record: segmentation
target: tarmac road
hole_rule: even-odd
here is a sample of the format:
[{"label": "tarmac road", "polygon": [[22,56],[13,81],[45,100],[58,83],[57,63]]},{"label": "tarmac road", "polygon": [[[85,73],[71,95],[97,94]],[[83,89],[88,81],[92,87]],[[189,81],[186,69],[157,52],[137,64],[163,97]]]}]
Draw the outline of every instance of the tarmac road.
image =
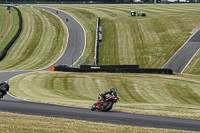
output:
[{"label": "tarmac road", "polygon": [[171,69],[175,72],[180,73],[182,73],[187,66],[190,62],[192,59],[200,49],[200,29],[183,45],[171,58],[162,68],[166,68]]},{"label": "tarmac road", "polygon": [[40,103],[24,101],[1,100],[0,101],[0,110],[2,111],[18,113],[26,114],[31,115],[38,115],[51,117],[64,118],[83,120],[90,121],[108,123],[127,125],[137,126],[152,127],[161,128],[172,129],[185,130],[200,131],[200,121],[198,120],[174,118],[157,116],[128,113],[109,111],[111,112],[91,111],[90,109],[84,108],[73,107],[57,105],[52,104]]},{"label": "tarmac road", "polygon": [[[52,104],[32,102],[19,99],[13,97],[8,95],[7,95],[2,99],[0,101],[0,111],[32,115],[38,115],[51,117],[66,118],[82,120],[98,122],[110,123],[117,124],[137,126],[151,127],[158,128],[174,129],[183,130],[196,131],[200,131],[200,120],[184,119],[178,118],[166,117],[147,115],[135,114],[131,113],[117,112],[112,111],[108,112],[94,111],[90,111],[90,109],[58,105]],[[68,26],[73,26],[70,28],[68,27],[69,33],[69,37],[72,37],[72,40],[69,38],[66,51],[68,51],[68,48],[74,51],[72,52],[69,50],[70,54],[66,52],[63,55],[55,64],[63,63],[62,58],[68,58],[72,57],[74,58],[80,56],[79,51],[84,49],[85,40],[80,41],[78,40],[85,37],[83,31],[80,38],[80,33],[75,33],[80,31],[81,26],[74,27],[75,20],[67,15],[68,19],[69,17],[68,22],[64,23]],[[34,71],[16,71],[14,72],[0,72],[0,82],[7,80],[12,77],[20,74]],[[74,44],[74,38],[79,38],[75,42],[77,43],[80,42],[80,48]],[[64,13],[59,12],[60,17],[65,20],[66,17]],[[47,8],[43,8],[46,10],[49,10],[56,13],[56,10]],[[70,64],[70,59],[66,62]],[[41,70],[46,70],[49,68],[45,68]],[[68,24],[71,20],[72,23]],[[75,28],[80,27],[77,29]],[[72,36],[71,34],[72,31]]]},{"label": "tarmac road", "polygon": [[63,22],[66,26],[68,30],[68,40],[67,47],[61,58],[51,66],[55,66],[60,65],[65,65],[72,66],[75,62],[79,60],[83,53],[85,48],[85,32],[79,22],[77,21],[71,16],[61,11],[56,10],[51,8],[43,7],[37,7],[35,8],[40,8],[44,10],[46,10],[58,16]]}]

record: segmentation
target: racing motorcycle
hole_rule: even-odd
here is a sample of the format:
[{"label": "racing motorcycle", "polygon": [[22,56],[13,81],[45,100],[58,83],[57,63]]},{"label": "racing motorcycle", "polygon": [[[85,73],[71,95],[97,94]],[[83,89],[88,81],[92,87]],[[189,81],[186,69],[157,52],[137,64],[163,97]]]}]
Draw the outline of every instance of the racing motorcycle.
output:
[{"label": "racing motorcycle", "polygon": [[9,90],[9,86],[7,81],[6,81],[2,83],[0,83],[0,99],[3,98],[4,94],[5,96]]},{"label": "racing motorcycle", "polygon": [[104,102],[101,100],[102,96],[101,98],[101,94],[99,98],[98,96],[98,100],[91,108],[92,111],[96,110],[109,111],[112,109],[114,103],[115,103],[120,99],[116,96],[112,95],[106,95],[105,98]]}]

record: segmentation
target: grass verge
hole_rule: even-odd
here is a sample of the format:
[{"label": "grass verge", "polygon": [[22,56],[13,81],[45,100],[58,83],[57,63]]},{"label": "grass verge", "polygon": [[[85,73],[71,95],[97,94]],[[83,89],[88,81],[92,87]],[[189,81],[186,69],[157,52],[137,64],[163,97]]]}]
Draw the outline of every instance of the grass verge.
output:
[{"label": "grass verge", "polygon": [[71,133],[75,132],[84,133],[100,133],[104,132],[109,133],[131,133],[129,132],[135,133],[142,132],[142,133],[146,132],[151,133],[149,132],[162,133],[166,133],[170,132],[177,133],[187,133],[188,131],[169,130],[165,129],[161,129],[149,128],[141,127],[127,126],[119,125],[107,124],[91,122],[83,121],[79,120],[75,120],[58,118],[54,118],[38,116],[34,116],[18,114],[8,113],[4,112],[0,112],[0,121],[1,119],[0,128],[1,132],[6,133],[20,133],[27,132],[42,133],[40,132],[47,133],[53,132],[56,133]]},{"label": "grass verge", "polygon": [[191,61],[191,62],[186,68],[184,71],[184,73],[194,74],[199,75],[200,73],[200,68],[199,70],[200,62],[200,50],[196,55]]},{"label": "grass verge", "polygon": [[[84,55],[90,58],[89,64],[93,64],[94,43],[95,35],[96,18],[99,17],[102,19],[103,31],[103,41],[100,45],[100,65],[113,64],[137,64],[141,67],[152,68],[161,68],[171,57],[187,40],[194,32],[199,24],[200,20],[199,15],[200,11],[199,4],[144,4],[116,4],[102,5],[98,4],[86,5],[80,5],[44,5],[51,7],[59,9],[64,11],[72,15],[83,25],[86,30],[87,38],[87,44],[86,51]],[[192,73],[199,74],[199,62],[195,57],[193,62],[191,62],[191,67],[186,72]],[[133,10],[138,11],[139,9],[144,13],[148,15],[145,17],[131,17],[131,13],[129,13]]]},{"label": "grass verge", "polygon": [[19,8],[22,13],[23,19],[23,30],[20,36],[13,46],[10,50],[8,54],[2,62],[0,62],[0,66],[1,70],[23,70],[38,69],[46,67],[54,63],[63,52],[66,46],[67,35],[67,31],[64,25],[57,17],[46,11],[28,7],[21,7]]},{"label": "grass verge", "polygon": [[75,73],[53,72],[36,72],[21,75],[14,78],[9,81],[11,86],[10,93],[17,97],[34,101],[44,102],[55,103],[66,105],[90,108],[92,104],[96,102],[99,93],[100,94],[110,89],[108,88],[114,87],[118,93],[119,98],[120,98],[119,102],[115,105],[113,110],[118,111],[146,114],[177,117],[185,118],[200,119],[200,89],[200,76],[193,76],[193,75],[189,78],[183,76],[146,74],[120,74],[98,73]]},{"label": "grass verge", "polygon": [[[0,40],[0,53],[2,53],[2,52],[7,45],[10,41],[15,35],[17,32],[19,28],[19,18],[17,10],[16,10],[13,8],[12,7],[11,14],[12,15],[11,17],[8,11],[7,11],[5,7],[0,7],[0,10],[2,14],[1,13],[0,19],[1,17],[0,24],[1,26],[0,31],[1,35],[5,34]],[[9,26],[11,20],[11,27],[8,29],[7,29]],[[11,18],[12,16],[12,20]]]}]

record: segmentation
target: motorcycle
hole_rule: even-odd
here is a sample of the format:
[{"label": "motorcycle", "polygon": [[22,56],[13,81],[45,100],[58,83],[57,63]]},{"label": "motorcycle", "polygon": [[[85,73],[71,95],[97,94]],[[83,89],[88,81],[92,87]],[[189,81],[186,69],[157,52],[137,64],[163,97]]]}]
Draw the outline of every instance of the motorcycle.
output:
[{"label": "motorcycle", "polygon": [[4,94],[5,96],[9,90],[9,86],[6,80],[5,82],[0,84],[0,99],[3,98]]},{"label": "motorcycle", "polygon": [[91,108],[92,111],[96,110],[109,111],[112,109],[114,103],[116,103],[119,99],[117,96],[107,95],[106,94],[104,102],[101,100],[102,96],[101,98],[101,94],[99,98],[98,96],[98,100]]}]

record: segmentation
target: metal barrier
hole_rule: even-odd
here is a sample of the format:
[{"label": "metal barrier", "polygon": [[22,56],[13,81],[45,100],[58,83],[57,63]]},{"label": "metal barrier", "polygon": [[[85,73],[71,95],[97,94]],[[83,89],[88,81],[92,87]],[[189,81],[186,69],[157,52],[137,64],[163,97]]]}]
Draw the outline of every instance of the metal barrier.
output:
[{"label": "metal barrier", "polygon": [[99,65],[99,31],[100,21],[100,17],[97,18],[97,22],[96,35],[95,46],[95,50],[94,63],[95,65]]}]

